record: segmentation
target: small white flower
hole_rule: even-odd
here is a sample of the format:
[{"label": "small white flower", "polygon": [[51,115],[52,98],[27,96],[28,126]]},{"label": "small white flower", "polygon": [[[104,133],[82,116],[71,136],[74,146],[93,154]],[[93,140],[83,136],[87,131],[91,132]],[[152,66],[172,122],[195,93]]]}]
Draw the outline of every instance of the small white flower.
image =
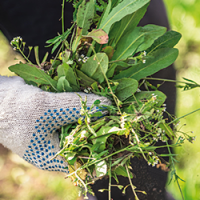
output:
[{"label": "small white flower", "polygon": [[143,55],[146,56],[146,51],[144,51]]},{"label": "small white flower", "polygon": [[142,60],[143,63],[146,63],[146,60]]}]

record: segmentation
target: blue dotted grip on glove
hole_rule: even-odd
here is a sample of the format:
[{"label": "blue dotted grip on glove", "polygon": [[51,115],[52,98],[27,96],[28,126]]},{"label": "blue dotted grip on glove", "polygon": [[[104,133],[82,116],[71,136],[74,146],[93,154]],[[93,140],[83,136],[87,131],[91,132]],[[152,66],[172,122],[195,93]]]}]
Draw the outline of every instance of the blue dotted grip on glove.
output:
[{"label": "blue dotted grip on glove", "polygon": [[[53,139],[53,133],[58,129],[64,125],[70,124],[74,122],[77,122],[78,118],[82,117],[80,114],[80,109],[75,108],[69,109],[70,108],[65,109],[61,108],[58,110],[51,110],[49,109],[45,114],[35,121],[35,131],[32,135],[32,137],[25,153],[24,154],[23,158],[30,163],[40,168],[40,169],[54,171],[59,171],[67,173],[69,173],[67,165],[68,164],[61,159],[57,157],[52,160],[51,158],[56,155],[57,151],[55,151],[55,147],[52,143],[51,139]],[[98,110],[98,107],[96,107],[96,110]],[[90,109],[89,107],[86,109]]]}]

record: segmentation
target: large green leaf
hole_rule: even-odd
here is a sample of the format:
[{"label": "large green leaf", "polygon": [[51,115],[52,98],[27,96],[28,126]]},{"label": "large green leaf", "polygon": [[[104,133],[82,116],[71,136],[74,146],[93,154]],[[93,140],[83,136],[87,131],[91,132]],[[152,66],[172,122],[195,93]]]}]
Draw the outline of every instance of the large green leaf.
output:
[{"label": "large green leaf", "polygon": [[118,43],[117,48],[112,58],[112,60],[118,60],[125,59],[129,56],[130,56],[136,52],[142,51],[146,49],[151,46],[156,39],[165,33],[166,29],[165,27],[162,27],[154,25],[147,25],[143,27],[137,27],[132,31],[130,31],[123,36]]},{"label": "large green leaf", "polygon": [[121,38],[128,32],[134,29],[138,24],[141,19],[144,15],[146,11],[149,4],[147,4],[135,12],[131,14],[130,14],[125,17],[120,21],[114,24],[114,26],[111,30],[109,36],[110,40],[114,39],[114,41],[112,41],[112,46],[115,47],[120,39]]},{"label": "large green leaf", "polygon": [[24,79],[24,80],[31,81],[36,82],[34,83],[49,85],[55,90],[57,91],[56,87],[58,83],[49,76],[42,70],[38,68],[35,66],[31,66],[27,64],[20,63],[20,64],[13,65],[9,67],[9,70],[15,73]]},{"label": "large green leaf", "polygon": [[59,78],[57,84],[57,88],[59,92],[72,92],[73,90],[65,76],[63,76]]},{"label": "large green leaf", "polygon": [[164,34],[164,35],[160,37],[156,40],[155,41],[152,46],[147,49],[146,52],[150,54],[152,52],[158,49],[165,48],[172,48],[177,44],[181,37],[181,34],[175,31],[169,31]]},{"label": "large green leaf", "polygon": [[76,77],[73,70],[68,64],[64,63],[63,64],[58,66],[57,70],[58,76],[59,78],[63,76],[65,76],[65,78],[69,83],[73,89],[73,91],[78,91],[80,90],[76,80]]},{"label": "large green leaf", "polygon": [[154,42],[154,41],[165,33],[167,29],[165,27],[154,25],[149,25],[151,24],[147,25],[143,27],[142,27],[140,31],[144,38],[144,42],[139,46],[136,52],[144,51],[145,50],[151,46]]},{"label": "large green leaf", "polygon": [[173,48],[165,48],[163,49],[159,49],[155,51],[146,58],[146,63],[143,63],[141,62],[137,64],[132,66],[128,69],[120,72],[120,73],[113,77],[113,79],[120,79],[125,77],[129,78],[133,78],[137,80],[139,80],[147,76],[149,76],[164,68],[165,68],[172,64],[176,59],[178,55],[178,50]]},{"label": "large green leaf", "polygon": [[161,106],[165,101],[166,99],[166,95],[160,91],[143,91],[136,93],[135,96],[137,100],[139,100],[150,99],[152,96],[153,95],[157,96],[156,97],[157,106]]},{"label": "large green leaf", "polygon": [[149,2],[151,1],[149,0],[125,0],[120,3],[114,8],[112,10],[104,21],[100,24],[100,28],[104,30],[107,33],[109,33],[110,28],[115,22],[119,21],[124,17],[136,11],[142,7]]},{"label": "large green leaf", "polygon": [[77,69],[76,70],[77,75],[80,80],[80,83],[85,87],[90,87],[93,83],[97,82],[95,80],[89,77],[81,71]]},{"label": "large green leaf", "polygon": [[133,31],[129,32],[122,38],[121,39],[118,43],[116,50],[111,60],[118,60],[125,59],[133,54],[134,54],[138,47],[144,40],[144,38],[142,36],[140,31],[141,27],[136,27]]},{"label": "large green leaf", "polygon": [[79,7],[78,9],[77,16],[77,26],[82,29],[82,34],[85,35],[87,34],[88,30],[90,27],[92,23],[92,20],[94,16],[95,8],[95,4],[94,0],[83,0],[83,1]]},{"label": "large green leaf", "polygon": [[112,1],[114,0],[108,0],[108,4],[104,11],[104,12],[101,17],[101,21],[99,21],[98,25],[99,23],[99,25],[103,23],[104,19],[105,21],[106,19],[107,18],[109,13],[110,13],[112,6]]},{"label": "large green leaf", "polygon": [[108,67],[108,61],[109,63],[108,56],[104,53],[97,53],[88,59],[86,63],[84,63],[81,69],[82,73],[83,72],[90,77],[95,80],[101,83],[104,81],[104,74],[106,74]]},{"label": "large green leaf", "polygon": [[124,78],[119,80],[118,79],[119,84],[116,89],[115,93],[117,97],[118,97],[120,101],[123,101],[134,94],[136,91],[138,87],[138,81],[135,80],[130,78]]}]

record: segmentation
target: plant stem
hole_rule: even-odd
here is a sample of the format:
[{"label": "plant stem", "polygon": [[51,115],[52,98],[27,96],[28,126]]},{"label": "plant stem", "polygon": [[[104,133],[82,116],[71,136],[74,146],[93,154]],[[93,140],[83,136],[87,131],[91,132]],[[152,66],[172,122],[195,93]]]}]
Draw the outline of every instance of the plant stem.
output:
[{"label": "plant stem", "polygon": [[125,165],[125,166],[128,176],[129,181],[133,192],[135,196],[135,199],[138,200],[139,200],[139,199],[135,191],[135,186],[133,185],[131,180],[129,171],[127,165]]},{"label": "plant stem", "polygon": [[62,5],[62,34],[64,34],[64,8],[65,0],[63,0]]},{"label": "plant stem", "polygon": [[[104,157],[105,158],[98,159],[100,160],[91,161],[91,163],[85,164],[81,166],[81,167],[76,170],[76,171],[77,172],[85,168],[97,163],[98,162],[103,161],[101,160],[105,160],[110,157],[121,152],[125,151],[129,148],[133,146],[131,145],[127,146],[126,148],[120,149],[120,150],[113,153],[109,155]],[[71,172],[73,173],[67,175],[67,177],[73,175],[75,172]]]},{"label": "plant stem", "polygon": [[[176,170],[173,158],[172,156],[169,156],[171,159],[172,166],[175,172],[175,180],[178,186],[179,190],[181,194],[182,199],[184,200],[184,198],[180,185],[178,181],[178,177],[179,178],[177,174],[176,175]],[[169,153],[170,154],[171,154],[171,150],[170,150],[168,142],[166,141],[167,146]]]},{"label": "plant stem", "polygon": [[175,120],[172,121],[168,123],[168,125],[174,123],[180,119],[185,117],[198,111],[200,111],[200,108],[197,109],[191,112],[180,117],[175,119]]},{"label": "plant stem", "polygon": [[[171,79],[162,79],[162,78],[149,78],[149,77],[144,78],[144,80],[158,80],[158,81],[167,81],[167,82],[174,82],[174,83],[184,83],[184,84],[188,84],[188,82],[184,81],[171,80]],[[196,85],[196,87],[200,87],[200,85],[199,84],[195,84]],[[194,84],[194,83],[193,83]]]},{"label": "plant stem", "polygon": [[111,200],[111,159],[109,159],[109,182],[108,195],[108,200]]},{"label": "plant stem", "polygon": [[20,50],[19,51],[26,61],[30,64],[32,64],[30,60],[28,59],[20,48],[20,47],[16,50]]}]

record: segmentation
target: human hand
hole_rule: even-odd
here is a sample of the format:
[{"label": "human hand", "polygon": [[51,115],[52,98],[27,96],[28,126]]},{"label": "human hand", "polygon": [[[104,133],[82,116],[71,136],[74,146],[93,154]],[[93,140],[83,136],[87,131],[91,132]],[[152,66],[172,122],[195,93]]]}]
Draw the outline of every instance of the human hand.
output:
[{"label": "human hand", "polygon": [[[52,160],[52,159],[60,149],[59,144],[59,134],[55,131],[64,125],[76,122],[80,116],[80,111],[81,105],[80,98],[77,94],[72,92],[68,93],[53,93],[45,92],[38,88],[28,85],[19,77],[0,77],[0,142],[15,153],[16,153],[30,163],[43,170],[68,172],[67,164],[61,156],[58,156]],[[101,104],[108,105],[111,103],[107,98],[92,94],[79,93],[79,94],[84,100],[87,95],[87,106],[90,107],[96,99],[100,99]],[[99,110],[96,106],[93,110]]]}]

